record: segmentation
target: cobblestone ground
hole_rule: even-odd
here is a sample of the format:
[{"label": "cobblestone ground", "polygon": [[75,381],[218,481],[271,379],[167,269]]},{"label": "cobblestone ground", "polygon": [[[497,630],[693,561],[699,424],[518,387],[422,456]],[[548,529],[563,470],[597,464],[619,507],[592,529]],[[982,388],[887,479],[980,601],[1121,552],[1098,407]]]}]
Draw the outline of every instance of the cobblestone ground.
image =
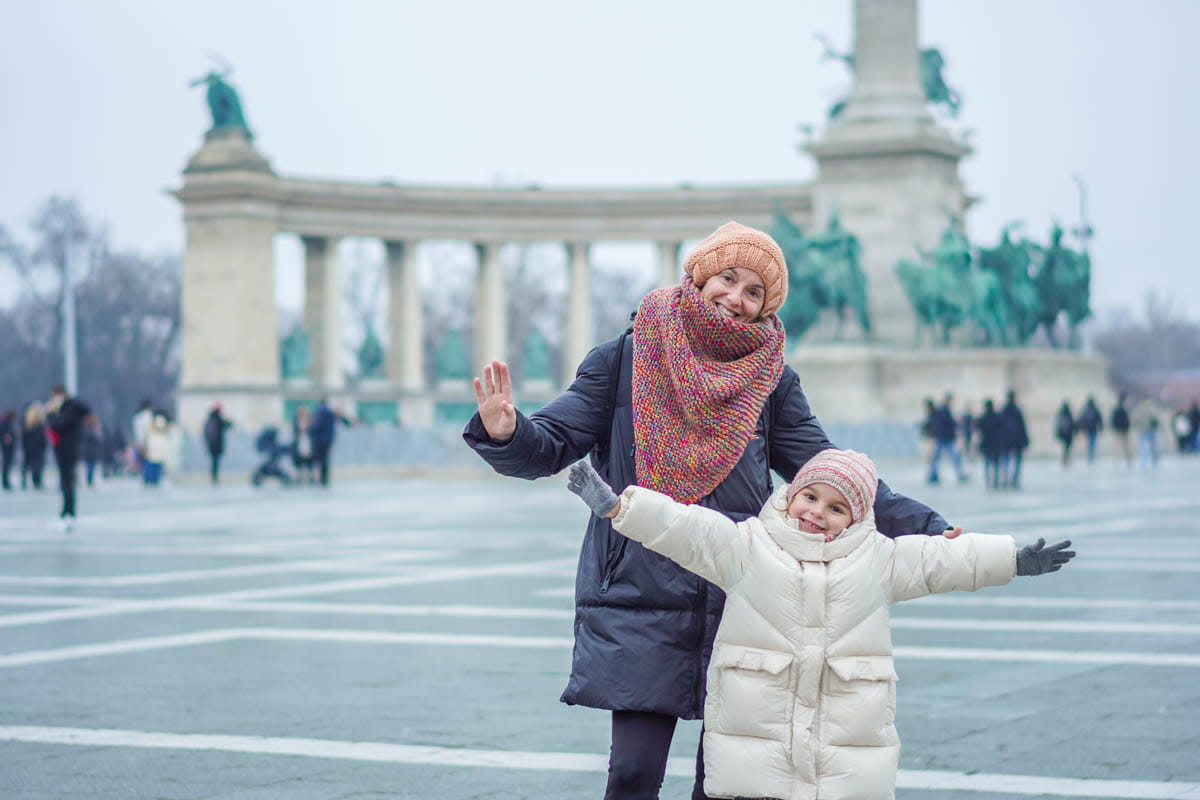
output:
[{"label": "cobblestone ground", "polygon": [[[82,492],[80,526],[68,534],[53,528],[54,491],[0,495],[0,798],[110,798],[594,798],[603,794],[608,715],[557,703],[569,668],[574,566],[586,512],[561,482],[478,478],[347,481],[332,488],[169,487],[153,492],[123,481]],[[987,493],[978,483],[925,487],[916,463],[883,464],[884,477],[969,529],[1075,540],[1080,557],[1064,572],[991,590],[919,600],[896,608],[894,634],[900,678],[898,724],[904,744],[898,798],[977,799],[1024,797],[1200,798],[1200,463],[1169,458],[1155,471],[1124,471],[1107,462],[1063,471],[1050,462],[1030,464],[1020,493]],[[681,724],[663,798],[687,798],[699,724]]]}]

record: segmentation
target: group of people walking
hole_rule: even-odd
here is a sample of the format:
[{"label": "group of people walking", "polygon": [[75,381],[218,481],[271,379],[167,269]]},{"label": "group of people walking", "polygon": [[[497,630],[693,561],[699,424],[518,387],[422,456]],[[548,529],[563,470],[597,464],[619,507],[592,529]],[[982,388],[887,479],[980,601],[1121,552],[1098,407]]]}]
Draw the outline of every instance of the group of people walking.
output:
[{"label": "group of people walking", "polygon": [[[1157,466],[1160,453],[1160,433],[1162,426],[1154,402],[1146,400],[1132,405],[1127,394],[1121,393],[1108,418],[1108,429],[1112,437],[1114,455],[1127,466],[1133,467],[1135,444],[1139,463],[1145,467]],[[1077,415],[1072,413],[1070,403],[1065,399],[1055,415],[1054,434],[1061,447],[1061,464],[1065,468],[1070,466],[1072,446],[1076,438],[1082,436],[1086,444],[1086,459],[1089,464],[1095,461],[1100,435],[1105,429],[1105,417],[1090,395]],[[1196,433],[1200,428],[1200,404],[1193,402],[1190,408],[1178,411],[1172,418],[1172,432],[1176,435],[1180,452],[1194,452]]]},{"label": "group of people walking", "polygon": [[[1023,456],[1031,441],[1023,412],[1017,403],[1014,390],[1006,393],[1005,405],[997,410],[991,397],[984,400],[982,413],[977,417],[967,411],[957,418],[952,408],[953,396],[948,392],[938,405],[930,398],[925,399],[926,415],[921,427],[922,435],[932,441],[927,480],[931,484],[940,483],[939,465],[943,455],[949,455],[959,481],[964,482],[968,479],[964,464],[964,452],[969,455],[976,447],[984,463],[984,483],[988,489],[1019,489]],[[958,443],[961,436],[963,444],[961,451]]]},{"label": "group of people walking", "polygon": [[[1006,583],[1015,576],[1058,571],[1074,554],[1067,542],[1016,547],[1010,537],[966,535],[925,504],[892,491],[864,454],[835,450],[810,407],[795,372],[784,363],[784,330],[776,313],[787,295],[787,266],[779,246],[763,232],[730,222],[702,241],[686,260],[680,284],[648,293],[625,333],[591,350],[565,392],[532,415],[515,409],[508,365],[493,361],[474,382],[478,411],[462,433],[468,446],[501,474],[532,480],[572,467],[568,486],[591,508],[576,574],[573,659],[562,702],[609,711],[612,741],[605,798],[657,798],[678,719],[704,719],[692,797],[813,797],[862,800],[894,797],[899,741],[894,728],[896,675],[892,661],[887,605],[922,594]],[[773,491],[772,471],[785,483]]]}]

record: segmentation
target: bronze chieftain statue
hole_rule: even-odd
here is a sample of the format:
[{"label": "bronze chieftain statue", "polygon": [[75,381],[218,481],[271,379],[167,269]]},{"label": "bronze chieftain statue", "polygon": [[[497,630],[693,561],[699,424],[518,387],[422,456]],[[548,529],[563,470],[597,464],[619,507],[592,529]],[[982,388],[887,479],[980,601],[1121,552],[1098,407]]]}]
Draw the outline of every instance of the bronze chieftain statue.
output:
[{"label": "bronze chieftain statue", "polygon": [[253,140],[253,134],[247,123],[236,91],[224,79],[233,71],[227,67],[221,74],[211,71],[204,76],[191,82],[190,86],[208,85],[206,98],[212,118],[212,126],[208,133],[229,130],[239,130],[249,139]]},{"label": "bronze chieftain statue", "polygon": [[[947,85],[942,73],[945,66],[945,59],[937,48],[931,47],[920,50],[920,77],[924,94],[928,103],[935,106],[944,106],[952,117],[957,118],[959,108],[962,103],[961,95]],[[823,60],[833,60],[842,62],[852,74],[855,68],[854,52],[838,52],[824,35],[818,33],[816,37],[824,49]],[[838,118],[845,108],[848,98],[843,98],[832,105],[827,116],[832,120]]]},{"label": "bronze chieftain statue", "polygon": [[1063,230],[1055,225],[1048,248],[1024,239],[1014,242],[1010,234],[1019,224],[1006,225],[996,248],[980,248],[975,256],[966,238],[959,233],[957,221],[952,219],[937,247],[930,253],[921,252],[921,262],[905,259],[897,263],[896,270],[917,317],[916,343],[920,343],[922,330],[940,331],[940,341],[949,344],[952,329],[965,322],[972,323],[974,343],[995,346],[1025,345],[1041,326],[1052,348],[1060,346],[1055,325],[1064,314],[1070,331],[1068,347],[1077,347],[1077,325],[1089,316],[1090,259],[1086,251],[1076,252],[1062,244]]},{"label": "bronze chieftain statue", "polygon": [[825,232],[815,236],[805,237],[800,228],[778,209],[769,232],[779,244],[789,265],[789,297],[779,313],[790,337],[797,339],[817,322],[823,309],[829,308],[835,311],[838,320],[835,338],[843,338],[847,318],[851,313],[866,337],[870,335],[871,325],[867,302],[866,276],[860,264],[861,246],[856,236],[841,226],[839,214],[835,211]]}]

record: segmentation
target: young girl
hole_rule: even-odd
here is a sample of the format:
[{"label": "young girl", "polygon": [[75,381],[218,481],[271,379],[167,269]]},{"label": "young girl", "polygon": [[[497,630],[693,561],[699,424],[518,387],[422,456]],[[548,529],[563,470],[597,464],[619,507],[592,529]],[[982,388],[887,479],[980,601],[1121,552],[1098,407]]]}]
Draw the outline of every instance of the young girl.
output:
[{"label": "young girl", "polygon": [[597,515],[611,518],[615,529],[717,585],[727,593],[725,612],[717,632],[708,674],[704,721],[705,793],[711,797],[821,798],[825,800],[893,799],[899,750],[894,723],[896,674],[893,667],[889,611],[891,603],[935,593],[1007,584],[1015,575],[1036,575],[1057,570],[1075,555],[1067,541],[1045,548],[1043,539],[1018,551],[1011,537],[987,535],[885,537],[876,530],[872,508],[877,482],[873,463],[861,453],[824,449],[801,468],[790,485],[779,487],[756,517],[737,524],[712,509],[678,503],[655,491],[631,485],[618,498],[586,460],[574,464],[567,484]]}]

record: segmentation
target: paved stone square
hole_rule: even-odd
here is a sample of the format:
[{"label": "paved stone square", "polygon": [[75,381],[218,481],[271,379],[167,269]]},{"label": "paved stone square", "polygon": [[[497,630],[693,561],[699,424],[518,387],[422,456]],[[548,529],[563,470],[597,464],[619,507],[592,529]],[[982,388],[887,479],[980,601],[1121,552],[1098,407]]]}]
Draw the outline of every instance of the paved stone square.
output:
[{"label": "paved stone square", "polygon": [[[52,526],[56,492],[0,495],[0,797],[20,800],[74,798],[599,798],[603,791],[609,715],[558,703],[569,670],[574,570],[586,512],[559,479],[529,482],[480,476],[345,481],[323,489],[178,486],[150,492],[124,480],[81,493],[79,528],[63,534]],[[1021,797],[1200,798],[1200,460],[1167,459],[1155,472],[1121,470],[1109,462],[1062,471],[1050,461],[1028,464],[1021,493],[987,493],[978,484],[925,487],[918,463],[884,463],[880,470],[897,488],[925,500],[967,529],[1074,540],[1081,556],[1062,573],[985,591],[917,600],[894,610],[902,758],[898,797],[975,800]],[[699,723],[680,724],[663,798],[687,798]]]}]

